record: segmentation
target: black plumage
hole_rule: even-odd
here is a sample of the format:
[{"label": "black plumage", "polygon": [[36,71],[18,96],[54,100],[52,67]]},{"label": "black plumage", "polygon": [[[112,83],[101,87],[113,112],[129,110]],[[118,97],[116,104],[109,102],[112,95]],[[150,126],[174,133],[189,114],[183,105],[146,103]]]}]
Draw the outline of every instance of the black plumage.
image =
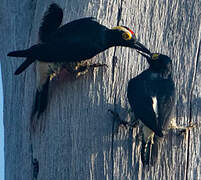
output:
[{"label": "black plumage", "polygon": [[[39,35],[41,42],[25,50],[15,51],[8,53],[8,56],[21,57],[26,57],[26,63],[23,63],[26,67],[19,67],[20,71],[18,69],[16,74],[21,73],[29,64],[33,63],[36,59],[43,62],[80,62],[78,61],[89,59],[101,52],[113,46],[122,46],[134,48],[140,50],[144,52],[150,52],[143,45],[138,42],[135,35],[129,28],[121,26],[110,29],[105,26],[98,23],[95,19],[91,17],[79,19],[66,24],[58,28],[56,28],[60,25],[62,17],[62,10],[56,4],[50,6],[49,10],[44,17],[44,20],[40,29]],[[54,16],[53,20],[50,19]]]},{"label": "black plumage", "polygon": [[36,61],[37,61],[36,67],[37,79],[37,89],[34,107],[32,113],[31,118],[32,120],[36,113],[38,118],[40,117],[40,114],[44,112],[47,106],[48,102],[48,87],[52,70],[53,69],[62,66],[62,63],[74,63],[91,58],[97,54],[113,46],[124,46],[134,48],[148,53],[150,51],[145,48],[142,44],[138,42],[136,37],[134,33],[128,28],[123,26],[118,26],[110,29],[98,23],[94,18],[90,17],[79,19],[68,23],[60,27],[63,17],[63,10],[56,4],[54,3],[50,5],[43,18],[43,20],[39,29],[39,43],[25,50],[15,51],[8,53],[8,56],[21,57],[26,57],[26,60],[19,66],[15,72],[15,75],[22,73],[29,65]]},{"label": "black plumage", "polygon": [[172,77],[172,61],[168,56],[160,54],[155,53],[148,55],[142,54],[146,57],[149,64],[149,68],[134,78],[130,80],[128,84],[127,95],[129,103],[134,113],[136,119],[140,120],[143,124],[143,127],[142,131],[143,135],[141,157],[142,161],[145,165],[149,163],[151,157],[151,163],[154,163],[157,159],[158,154],[160,149],[160,145],[163,135],[163,131],[166,131],[170,122],[171,113],[174,105],[175,97],[175,88],[174,83]]},{"label": "black plumage", "polygon": [[50,40],[51,36],[52,33],[56,31],[61,24],[62,23],[63,15],[63,11],[57,4],[53,3],[54,4],[51,4],[46,12],[45,12],[41,25],[39,29],[39,40],[42,42],[48,42]]},{"label": "black plumage", "polygon": [[[31,119],[32,129],[35,130],[36,126],[35,121],[34,123],[33,119],[36,113],[37,114],[37,118],[39,118],[42,112],[43,113],[47,107],[48,103],[48,93],[51,71],[50,69],[52,64],[37,62],[36,68],[37,78],[37,88],[35,97],[35,101],[33,107],[33,109],[31,115]],[[61,25],[63,16],[63,10],[56,4],[54,3],[50,5],[43,18],[43,20],[39,29],[39,33],[38,34],[40,43],[47,43],[51,37],[51,34],[56,31],[59,26]],[[24,71],[29,64],[30,66],[30,62],[34,62],[36,58],[30,57],[30,61],[29,59],[24,62],[25,66],[23,64],[16,70],[15,75],[19,74]]]}]

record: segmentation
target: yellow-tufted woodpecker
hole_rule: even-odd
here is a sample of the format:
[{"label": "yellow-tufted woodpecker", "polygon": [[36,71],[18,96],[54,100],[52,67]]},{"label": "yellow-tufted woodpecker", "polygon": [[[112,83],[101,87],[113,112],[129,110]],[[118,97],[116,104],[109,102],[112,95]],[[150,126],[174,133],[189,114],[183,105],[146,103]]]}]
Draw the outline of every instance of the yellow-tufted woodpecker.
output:
[{"label": "yellow-tufted woodpecker", "polygon": [[24,71],[29,65],[36,61],[37,61],[36,69],[37,71],[37,89],[35,106],[32,114],[32,118],[36,113],[38,113],[37,117],[39,118],[40,114],[46,109],[47,103],[48,98],[47,97],[49,80],[50,80],[50,75],[54,72],[54,68],[60,68],[61,63],[71,63],[80,62],[91,58],[109,48],[115,46],[123,46],[133,48],[149,54],[149,50],[138,41],[135,35],[135,33],[128,28],[124,26],[118,26],[110,29],[105,26],[98,23],[94,18],[90,17],[80,19],[73,21],[61,26],[62,21],[63,17],[63,11],[57,4],[53,3],[49,7],[44,16],[39,31],[39,43],[34,45],[27,49],[23,50],[15,51],[8,53],[8,56],[19,57],[25,57],[26,59],[18,68],[15,72],[16,76],[17,75]]},{"label": "yellow-tufted woodpecker", "polygon": [[149,68],[144,71],[140,74],[129,81],[128,84],[127,94],[128,100],[135,118],[135,123],[134,121],[130,123],[120,120],[118,114],[110,110],[114,115],[116,115],[122,124],[131,126],[135,125],[138,120],[140,123],[140,131],[142,135],[141,158],[143,164],[146,165],[155,163],[158,159],[158,155],[161,150],[161,144],[163,140],[164,132],[167,131],[171,120],[171,113],[174,106],[175,100],[175,87],[174,82],[172,78],[172,60],[168,56],[161,54],[155,53],[151,53],[145,54],[138,51],[141,54],[146,58],[149,64]]},{"label": "yellow-tufted woodpecker", "polygon": [[175,88],[174,83],[172,77],[172,63],[171,59],[167,56],[162,54],[155,53],[147,55],[141,53],[147,60],[149,64],[149,68],[134,78],[130,80],[128,84],[127,95],[129,103],[134,113],[136,119],[140,120],[143,124],[142,132],[143,136],[142,141],[141,157],[143,164],[147,164],[150,162],[152,163],[157,160],[157,157],[160,150],[160,145],[163,135],[163,131],[166,131],[170,122],[171,113],[174,105],[175,97]]}]

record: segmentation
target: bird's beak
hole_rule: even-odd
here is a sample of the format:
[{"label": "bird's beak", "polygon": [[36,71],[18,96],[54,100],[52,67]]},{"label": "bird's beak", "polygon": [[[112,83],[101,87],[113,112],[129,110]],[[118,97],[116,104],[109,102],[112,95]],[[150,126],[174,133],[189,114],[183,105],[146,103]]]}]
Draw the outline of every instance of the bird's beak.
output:
[{"label": "bird's beak", "polygon": [[134,44],[133,48],[134,48],[141,54],[143,54],[139,52],[141,52],[145,53],[149,55],[152,53],[145,47],[145,46],[140,43],[141,42],[136,41]]},{"label": "bird's beak", "polygon": [[147,60],[151,59],[151,52],[149,51],[148,53],[139,51],[138,49],[137,52],[141,54],[143,57],[147,58]]}]

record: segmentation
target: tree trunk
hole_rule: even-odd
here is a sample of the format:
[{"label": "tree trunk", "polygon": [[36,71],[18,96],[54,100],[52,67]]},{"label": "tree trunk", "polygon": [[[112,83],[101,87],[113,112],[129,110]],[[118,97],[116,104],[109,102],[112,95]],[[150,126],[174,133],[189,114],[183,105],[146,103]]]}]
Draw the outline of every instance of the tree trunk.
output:
[{"label": "tree trunk", "polygon": [[[27,48],[37,42],[37,35],[40,23],[44,13],[50,3],[48,0],[39,1],[35,0],[1,0],[0,13],[0,35],[1,49],[0,54],[3,80],[4,100],[5,152],[5,174],[6,180],[21,180],[25,179],[50,180],[77,180],[88,179],[101,180],[132,179],[201,179],[201,129],[200,125],[201,115],[201,67],[200,60],[201,22],[201,5],[200,0],[173,0],[169,1],[123,0],[88,0],[58,1],[60,6],[64,8],[64,15],[63,24],[82,17],[95,16],[99,22],[109,27],[120,25],[126,25],[135,31],[140,40],[144,44],[153,52],[158,52],[169,55],[173,59],[174,69],[174,77],[177,95],[174,119],[177,125],[186,126],[192,123],[197,123],[197,127],[191,130],[187,130],[185,134],[179,136],[171,130],[163,144],[163,150],[160,156],[160,162],[153,167],[143,168],[140,158],[140,142],[137,137],[139,129],[128,129],[120,128],[119,132],[115,135],[115,126],[111,116],[106,110],[115,109],[123,117],[129,107],[126,93],[128,80],[137,75],[147,67],[147,62],[132,49],[119,47],[111,48],[93,58],[91,62],[107,63],[108,68],[100,68],[73,81],[54,81],[50,84],[49,103],[47,110],[40,119],[46,127],[42,133],[38,129],[32,137],[30,133],[30,116],[35,90],[35,76],[34,65],[30,66],[21,76],[13,76],[18,65],[22,63],[22,59],[7,58],[6,54],[10,51]],[[34,164],[38,164],[39,172]]]}]

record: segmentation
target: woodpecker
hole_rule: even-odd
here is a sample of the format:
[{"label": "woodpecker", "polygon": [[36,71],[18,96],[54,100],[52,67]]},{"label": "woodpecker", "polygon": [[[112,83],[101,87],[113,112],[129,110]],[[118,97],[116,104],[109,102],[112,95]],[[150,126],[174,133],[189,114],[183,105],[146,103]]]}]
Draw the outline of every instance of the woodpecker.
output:
[{"label": "woodpecker", "polygon": [[146,58],[149,65],[149,68],[128,82],[127,97],[132,110],[136,119],[140,121],[142,125],[142,138],[141,157],[142,163],[146,165],[151,164],[153,165],[158,159],[158,155],[161,149],[160,148],[162,140],[163,140],[164,132],[168,130],[168,126],[170,122],[172,109],[173,109],[175,101],[175,87],[174,82],[172,78],[172,60],[167,56],[162,54],[156,53],[152,53],[146,54],[139,52],[141,54]]},{"label": "woodpecker", "polygon": [[[27,58],[22,64],[16,71],[15,74],[19,74],[25,70],[28,66],[36,60],[43,62],[78,62],[82,60],[90,59],[99,53],[111,47],[116,46],[123,46],[133,48],[139,50],[143,52],[149,53],[149,50],[138,41],[133,31],[128,28],[124,26],[118,26],[110,29],[105,26],[98,23],[93,17],[89,17],[76,20],[68,23],[60,27],[61,22],[63,15],[62,9],[58,5],[54,4],[49,6],[50,7],[45,16],[41,27],[39,33],[39,38],[43,41],[25,50],[14,51],[9,53],[8,52],[8,56],[19,57],[25,57]],[[54,19],[52,17],[55,15]]]},{"label": "woodpecker", "polygon": [[37,61],[36,67],[37,79],[37,87],[36,98],[34,107],[31,118],[37,113],[37,118],[39,118],[41,113],[45,111],[47,104],[48,85],[52,75],[56,71],[64,64],[69,64],[78,63],[84,60],[90,59],[99,53],[111,47],[116,46],[123,46],[133,48],[141,51],[147,53],[151,52],[147,48],[138,41],[134,32],[128,28],[124,26],[117,26],[111,29],[110,29],[105,26],[100,24],[92,17],[88,17],[76,20],[73,21],[61,26],[62,21],[63,17],[63,9],[53,2],[49,7],[44,16],[39,31],[39,42],[27,49],[23,50],[15,51],[8,53],[8,56],[19,57],[25,57],[26,59],[17,69],[15,72],[15,75],[22,73],[29,65],[36,61]]}]

